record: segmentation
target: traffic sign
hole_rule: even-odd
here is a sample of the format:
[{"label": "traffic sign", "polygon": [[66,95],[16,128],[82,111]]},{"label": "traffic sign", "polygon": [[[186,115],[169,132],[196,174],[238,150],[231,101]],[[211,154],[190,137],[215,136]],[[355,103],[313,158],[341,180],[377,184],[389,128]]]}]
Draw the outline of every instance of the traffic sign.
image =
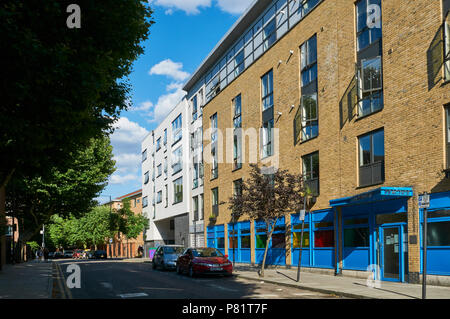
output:
[{"label": "traffic sign", "polygon": [[300,210],[299,220],[302,221],[306,220],[305,219],[305,210]]},{"label": "traffic sign", "polygon": [[430,198],[429,194],[425,193],[426,194],[419,195],[418,198],[418,202],[419,208],[429,208],[430,204]]}]

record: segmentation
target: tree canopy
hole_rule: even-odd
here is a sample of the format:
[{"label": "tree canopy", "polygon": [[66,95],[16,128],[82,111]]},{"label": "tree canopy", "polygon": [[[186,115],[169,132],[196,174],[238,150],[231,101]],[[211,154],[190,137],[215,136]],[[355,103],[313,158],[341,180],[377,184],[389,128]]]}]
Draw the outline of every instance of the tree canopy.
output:
[{"label": "tree canopy", "polygon": [[264,270],[269,244],[277,221],[288,213],[297,212],[303,208],[306,195],[302,175],[289,173],[287,170],[283,170],[265,167],[259,167],[255,164],[251,164],[251,170],[248,179],[242,181],[241,187],[241,191],[228,199],[229,208],[232,212],[232,222],[234,222],[244,215],[253,220],[263,220],[267,227],[267,239],[263,261],[261,266],[260,275],[264,277]]}]

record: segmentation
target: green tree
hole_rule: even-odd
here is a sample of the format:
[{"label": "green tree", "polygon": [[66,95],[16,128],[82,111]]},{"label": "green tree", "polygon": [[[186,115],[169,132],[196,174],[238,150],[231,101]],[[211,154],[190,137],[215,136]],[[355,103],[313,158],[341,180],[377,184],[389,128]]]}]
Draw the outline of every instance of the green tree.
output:
[{"label": "green tree", "polygon": [[[63,171],[56,168],[52,168],[52,174],[45,176],[37,176],[30,178],[14,178],[8,187],[8,194],[12,201],[8,201],[9,209],[14,212],[16,217],[23,221],[19,238],[22,242],[27,241],[37,233],[43,224],[49,223],[51,216],[57,214],[63,218],[71,216],[75,219],[85,214],[98,204],[94,199],[106,186],[108,177],[115,171],[112,150],[108,137],[104,136],[102,138],[92,139],[88,147],[72,153],[71,167]],[[71,243],[84,242],[81,234],[76,231],[76,223],[72,221],[69,238]]]},{"label": "green tree", "polygon": [[297,212],[303,208],[306,195],[302,175],[292,174],[285,170],[276,169],[264,167],[261,168],[254,164],[251,165],[250,177],[242,182],[241,187],[241,191],[228,199],[229,208],[232,212],[232,222],[236,221],[241,217],[245,215],[252,220],[262,220],[266,225],[266,229],[267,239],[265,245],[265,250],[262,264],[259,273],[261,277],[264,277],[264,270],[268,249],[277,221],[288,213],[293,212]]},{"label": "green tree", "polygon": [[[64,173],[70,168],[72,153],[88,145],[91,139],[111,130],[122,110],[126,110],[130,90],[129,77],[133,63],[144,50],[143,41],[148,39],[150,26],[154,23],[148,1],[128,0],[77,1],[81,9],[81,28],[69,29],[65,23],[69,15],[66,10],[71,1],[61,0],[5,0],[0,3],[0,41],[6,44],[2,49],[2,73],[0,89],[2,100],[0,107],[0,199],[0,226],[5,223],[5,189],[12,177],[18,174],[20,179],[39,176],[44,180],[55,175],[54,169]],[[0,238],[4,241],[3,233]]]}]

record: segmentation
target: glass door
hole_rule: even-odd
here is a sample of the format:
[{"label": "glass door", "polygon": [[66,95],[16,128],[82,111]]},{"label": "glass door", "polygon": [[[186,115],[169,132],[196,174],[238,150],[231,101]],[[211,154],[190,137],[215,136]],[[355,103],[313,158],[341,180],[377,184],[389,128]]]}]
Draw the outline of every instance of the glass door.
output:
[{"label": "glass door", "polygon": [[393,281],[401,281],[403,276],[401,272],[402,268],[401,266],[402,262],[401,258],[402,248],[402,237],[401,226],[386,226],[384,227],[380,227],[380,243],[381,249],[380,253],[381,261],[381,272],[382,280]]}]

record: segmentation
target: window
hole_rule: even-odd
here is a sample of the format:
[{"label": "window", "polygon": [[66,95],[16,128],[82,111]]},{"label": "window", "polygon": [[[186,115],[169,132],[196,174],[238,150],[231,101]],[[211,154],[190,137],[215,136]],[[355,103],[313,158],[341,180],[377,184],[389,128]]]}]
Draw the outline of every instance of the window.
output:
[{"label": "window", "polygon": [[217,141],[217,113],[216,113],[212,115],[210,119],[211,129],[211,141],[213,142]]},{"label": "window", "polygon": [[193,221],[197,221],[199,220],[198,209],[199,208],[198,201],[198,196],[194,196],[196,197],[193,197]]},{"label": "window", "polygon": [[164,129],[164,135],[163,144],[166,145],[167,143],[167,129]]},{"label": "window", "polygon": [[149,181],[149,171],[147,171],[144,175],[144,184],[147,184]]},{"label": "window", "polygon": [[194,158],[193,163],[193,189],[196,189],[199,185],[198,180],[199,182],[199,163],[198,163],[196,158]]},{"label": "window", "polygon": [[268,157],[273,155],[272,144],[273,135],[272,137],[274,122],[274,120],[272,119],[262,124],[264,125],[263,126],[261,130],[261,140],[262,158]]},{"label": "window", "polygon": [[445,108],[446,118],[446,147],[447,159],[447,163],[446,165],[447,169],[450,169],[450,105]]},{"label": "window", "polygon": [[264,27],[263,31],[264,43],[264,51],[268,49],[276,40],[276,21],[274,18]]},{"label": "window", "polygon": [[211,174],[211,179],[217,178],[218,176],[218,164],[217,143],[217,113],[213,114],[210,119],[211,123],[211,140],[213,144],[212,143],[211,150],[212,163]]},{"label": "window", "polygon": [[157,177],[161,176],[162,174],[162,164],[160,164],[157,166],[157,170],[158,174]]},{"label": "window", "polygon": [[161,138],[158,138],[156,142],[156,151],[158,151],[161,147]]},{"label": "window", "polygon": [[368,186],[384,182],[384,129],[359,137],[359,180],[360,186]]},{"label": "window", "polygon": [[173,143],[175,143],[182,139],[182,114],[180,114],[172,123],[172,135]]},{"label": "window", "polygon": [[450,81],[450,10],[446,15],[444,25],[444,74],[444,78],[446,81]]},{"label": "window", "polygon": [[382,69],[381,56],[378,57],[361,61],[361,69],[358,82],[360,87],[359,92],[360,101],[359,102],[359,110],[358,115],[359,117],[367,115],[382,109],[383,107],[383,98],[382,75]]},{"label": "window", "polygon": [[204,216],[203,217],[204,207],[204,203],[203,194],[200,194],[200,206],[199,204],[200,209],[199,220],[203,220]]},{"label": "window", "polygon": [[439,222],[428,222],[427,236],[427,244],[430,246],[450,246],[450,221],[441,221]]},{"label": "window", "polygon": [[180,177],[173,182],[174,192],[174,205],[183,201],[183,188],[182,177]]},{"label": "window", "polygon": [[142,153],[142,162],[146,160],[147,158],[147,149],[145,149]]},{"label": "window", "polygon": [[344,247],[369,247],[369,233],[368,218],[351,218],[344,220]]},{"label": "window", "polygon": [[271,69],[269,72],[264,75],[261,79],[262,87],[262,107],[263,111],[273,106],[273,72]]},{"label": "window", "polygon": [[315,223],[314,228],[314,247],[319,248],[329,248],[334,247],[334,237],[333,222],[323,222],[321,223]]},{"label": "window", "polygon": [[320,153],[316,152],[302,157],[303,171],[304,180],[306,188],[310,190],[311,194],[315,196],[319,195],[319,154]]},{"label": "window", "polygon": [[157,194],[157,203],[161,203],[162,201],[162,191],[159,191]]},{"label": "window", "polygon": [[238,179],[238,180],[233,181],[233,195],[236,196],[241,196],[242,194],[242,185],[243,181],[242,179]]},{"label": "window", "polygon": [[182,167],[182,148],[181,146],[176,149],[176,150],[172,152],[172,166],[173,174],[177,173],[177,172],[181,171]]},{"label": "window", "polygon": [[357,59],[357,69],[356,73],[358,98],[358,117],[366,116],[382,109],[384,104],[382,78],[382,57],[381,40],[382,36],[381,25],[381,0],[361,0],[356,4],[357,18],[357,44],[358,48]]},{"label": "window", "polygon": [[192,105],[192,119],[194,122],[197,118],[197,108],[198,110],[197,101],[197,96],[195,95],[191,101]]},{"label": "window", "polygon": [[147,207],[148,205],[148,198],[146,195],[144,198],[143,196],[142,203],[143,207]]},{"label": "window", "polygon": [[164,177],[167,178],[168,165],[168,161],[166,156],[164,159]]},{"label": "window", "polygon": [[218,196],[219,196],[218,192],[218,188],[215,188],[211,190],[212,198],[212,215],[216,217],[218,216],[218,206],[219,200]]},{"label": "window", "polygon": [[294,138],[296,142],[308,140],[318,136],[318,109],[317,86],[317,37],[315,35],[300,46],[301,56],[301,101],[300,112],[298,112],[294,120]]},{"label": "window", "polygon": [[241,118],[241,96],[240,94],[234,98],[232,102],[234,111],[233,122],[234,128],[240,128],[242,127]]},{"label": "window", "polygon": [[168,186],[166,183],[165,188],[165,207],[168,207]]},{"label": "window", "polygon": [[307,41],[302,45],[300,49],[301,53],[301,73],[302,87],[306,87],[310,83],[317,79],[317,38],[315,34],[314,36]]},{"label": "window", "polygon": [[[381,0],[361,0],[356,3],[357,28],[357,47],[358,51],[361,51],[380,39],[381,39],[382,35],[381,22],[381,9],[379,10],[374,9],[374,5],[378,6],[378,8],[381,8]],[[370,20],[367,18],[374,18]]]}]

